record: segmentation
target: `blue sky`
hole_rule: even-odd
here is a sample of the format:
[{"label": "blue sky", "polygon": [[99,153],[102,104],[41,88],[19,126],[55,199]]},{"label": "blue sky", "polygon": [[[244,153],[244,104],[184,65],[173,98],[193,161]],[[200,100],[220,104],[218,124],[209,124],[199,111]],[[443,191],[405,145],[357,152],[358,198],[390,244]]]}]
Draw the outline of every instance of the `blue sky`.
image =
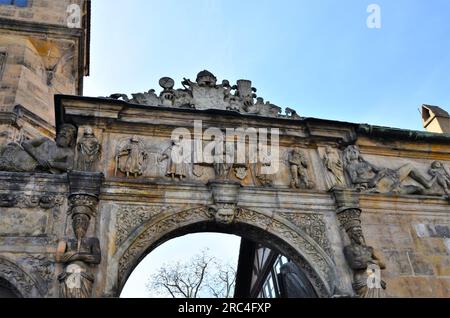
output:
[{"label": "blue sky", "polygon": [[[251,79],[260,96],[280,106],[295,108],[302,116],[324,118],[422,130],[418,108],[423,103],[439,105],[450,110],[450,0],[373,0],[369,1],[361,0],[283,0],[189,0],[132,0],[125,2],[114,0],[97,0],[92,2],[92,19],[91,76],[85,81],[85,95],[102,96],[117,92],[129,93],[146,91],[150,88],[159,89],[158,81],[161,76],[173,77],[179,86],[183,77],[194,79],[199,70],[207,69],[213,72],[220,81],[225,78],[233,82],[240,78]],[[368,4],[376,3],[381,7],[382,29],[369,29],[366,24]]]},{"label": "blue sky", "polygon": [[[444,0],[276,0],[127,0],[94,0],[92,6],[91,74],[85,81],[85,96],[105,96],[119,92],[128,93],[143,92],[153,88],[159,91],[158,79],[164,76],[171,76],[180,88],[183,77],[195,79],[197,73],[204,69],[211,70],[220,80],[227,79],[233,83],[239,79],[250,79],[258,90],[258,95],[280,106],[295,108],[301,116],[330,119],[419,130],[423,130],[418,108],[424,103],[441,106],[450,112],[450,0]],[[123,296],[146,296],[145,284],[152,271],[169,259],[191,255],[206,246],[221,252],[221,258],[237,258],[239,239],[209,234],[208,240],[196,235],[168,242],[146,258],[133,274],[124,292]],[[381,29],[368,29],[366,22],[368,17],[367,8],[372,3],[381,7]]]}]

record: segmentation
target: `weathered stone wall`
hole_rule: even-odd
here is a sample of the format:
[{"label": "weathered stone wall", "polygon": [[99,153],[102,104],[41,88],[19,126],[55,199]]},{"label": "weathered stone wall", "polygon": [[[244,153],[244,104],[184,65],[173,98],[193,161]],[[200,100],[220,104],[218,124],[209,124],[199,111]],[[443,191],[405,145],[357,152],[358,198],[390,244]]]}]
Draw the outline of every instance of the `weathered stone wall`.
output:
[{"label": "weathered stone wall", "polygon": [[[321,297],[366,295],[354,284],[367,269],[355,265],[347,251],[358,252],[365,262],[374,262],[382,267],[381,277],[387,284],[386,294],[391,297],[449,297],[449,203],[439,167],[450,165],[450,147],[445,136],[404,131],[311,119],[276,119],[235,113],[132,105],[121,101],[60,96],[56,99],[61,107],[59,122],[72,122],[78,129],[74,171],[59,176],[22,173],[1,173],[0,194],[2,194],[0,236],[0,272],[15,285],[19,277],[27,277],[29,288],[25,295],[36,297],[58,297],[58,275],[64,274],[70,262],[57,260],[59,242],[69,242],[75,235],[71,229],[75,213],[88,215],[90,222],[84,245],[94,246],[99,241],[101,261],[90,261],[89,269],[93,276],[92,297],[117,297],[129,275],[142,258],[157,246],[174,237],[195,232],[210,231],[236,234],[262,243],[281,252],[299,264]],[[244,127],[280,129],[279,171],[266,180],[255,163],[233,166],[227,174],[219,175],[222,170],[210,163],[189,163],[172,167],[165,153],[174,147],[172,131],[182,126],[193,135],[202,133],[202,144],[207,145],[208,139],[203,135],[207,128],[216,127],[220,129]],[[293,168],[293,151],[296,147],[303,156],[303,169]],[[325,157],[331,158],[336,155],[341,163],[331,167]],[[202,120],[203,130],[195,132],[194,120]],[[30,264],[38,264],[41,271],[47,267],[46,273],[36,273]],[[369,182],[361,172],[379,176]],[[295,173],[303,176],[297,185],[294,181]],[[59,198],[53,204],[47,197]]]},{"label": "weathered stone wall", "polygon": [[391,296],[398,297],[450,297],[450,260],[449,237],[450,223],[449,206],[444,202],[430,198],[425,199],[421,198],[390,197],[382,198],[375,196],[367,196],[362,201],[362,219],[363,227],[368,244],[380,251],[380,256],[387,266],[382,274],[388,285],[388,291]]},{"label": "weathered stone wall", "polygon": [[25,107],[34,114],[45,120],[52,125],[54,125],[54,94],[62,93],[67,94],[76,94],[78,82],[75,78],[75,66],[72,59],[61,64],[58,73],[52,81],[51,86],[48,85],[48,75],[47,70],[52,64],[57,62],[58,56],[53,60],[46,60],[43,55],[56,51],[61,51],[60,47],[73,48],[64,54],[74,55],[75,62],[77,58],[75,49],[76,45],[76,41],[50,41],[44,42],[25,36],[20,36],[15,34],[0,32],[0,50],[7,53],[6,61],[2,78],[1,83],[0,95],[2,99],[1,111],[12,111],[16,105],[21,105]]},{"label": "weathered stone wall", "polygon": [[8,173],[0,172],[0,239],[0,276],[16,287],[23,297],[58,297],[57,273],[61,270],[55,262],[55,254],[58,240],[66,235],[64,231],[65,227],[67,206],[67,176],[63,176]]},{"label": "weathered stone wall", "polygon": [[[61,94],[82,95],[82,77],[87,74],[88,64],[88,37],[89,29],[85,1],[54,0],[50,1],[33,0],[27,7],[19,7],[12,5],[0,5],[0,131],[9,131],[11,140],[19,141],[35,137],[36,135],[53,136],[55,132],[54,95]],[[70,4],[76,4],[80,5],[81,28],[69,28],[67,24],[69,13],[67,9]],[[22,116],[14,110],[18,104],[29,112],[25,120],[21,120]]]},{"label": "weathered stone wall", "polygon": [[84,0],[29,0],[29,5],[26,7],[20,7],[12,5],[0,5],[0,17],[21,21],[60,25],[65,27],[67,24],[67,7],[71,4],[77,4],[83,7]]}]

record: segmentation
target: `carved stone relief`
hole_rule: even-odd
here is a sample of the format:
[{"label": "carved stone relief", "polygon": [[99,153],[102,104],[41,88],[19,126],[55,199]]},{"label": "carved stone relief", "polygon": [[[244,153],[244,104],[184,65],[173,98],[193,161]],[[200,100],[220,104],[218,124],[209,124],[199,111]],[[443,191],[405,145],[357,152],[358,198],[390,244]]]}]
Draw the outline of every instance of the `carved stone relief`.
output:
[{"label": "carved stone relief", "polygon": [[200,110],[211,109],[230,110],[248,114],[270,117],[276,117],[294,119],[300,118],[294,110],[290,108],[286,108],[286,113],[281,115],[281,108],[259,97],[255,94],[257,90],[252,87],[251,81],[245,80],[238,80],[236,85],[231,86],[228,80],[223,80],[221,84],[217,84],[217,79],[213,74],[205,70],[198,74],[195,82],[185,78],[182,82],[183,89],[174,89],[175,84],[174,80],[168,77],[164,77],[160,79],[159,84],[163,89],[159,97],[152,88],[149,92],[132,94],[133,99],[129,99],[127,95],[123,94],[112,94],[109,98],[116,99],[121,99],[127,102],[135,104],[154,106],[182,107],[193,108]]},{"label": "carved stone relief", "polygon": [[185,153],[185,149],[188,149],[182,145],[183,140],[172,140],[171,144],[168,148],[164,150],[163,154],[159,157],[159,163],[165,160],[167,161],[166,176],[171,178],[172,180],[179,179],[180,181],[188,177],[189,165],[192,154],[190,153]]},{"label": "carved stone relief", "polygon": [[322,158],[324,166],[326,170],[326,180],[327,188],[331,189],[335,187],[346,187],[346,182],[344,172],[344,167],[343,162],[341,158],[340,153],[337,149],[330,147],[332,146],[327,146],[322,152]]},{"label": "carved stone relief", "polygon": [[57,174],[66,172],[73,168],[74,152],[74,147],[76,131],[75,127],[69,124],[64,124],[58,133],[55,141],[45,138],[41,138],[25,142],[20,145],[16,143],[11,143],[4,147],[0,156],[0,171],[21,172],[45,172]]},{"label": "carved stone relief", "polygon": [[74,171],[69,173],[69,182],[70,192],[69,199],[70,205],[68,213],[71,217],[74,238],[61,240],[58,244],[56,255],[56,261],[64,265],[64,271],[57,277],[60,284],[60,296],[63,298],[88,298],[92,296],[92,290],[94,282],[94,269],[101,261],[101,256],[100,243],[98,237],[86,237],[92,219],[97,216],[97,209],[98,197],[103,179],[103,175],[99,173],[91,173]]},{"label": "carved stone relief", "polygon": [[213,203],[209,208],[210,213],[214,218],[216,222],[224,224],[229,224],[233,223],[236,216],[238,212],[237,204],[239,192],[241,186],[239,183],[230,181],[222,180],[215,180],[208,183],[209,187],[211,188]]},{"label": "carved stone relief", "polygon": [[[385,269],[385,265],[376,254],[374,249],[366,244],[361,224],[361,210],[359,207],[359,198],[358,194],[351,190],[335,189],[334,194],[337,208],[336,212],[341,225],[346,232],[351,244],[344,247],[344,254],[348,264],[354,273],[353,288],[357,296],[363,298],[379,298],[385,296],[386,283],[381,280],[381,270]],[[369,279],[373,278],[379,280],[378,284],[368,285]]]},{"label": "carved stone relief", "polygon": [[115,175],[117,175],[119,171],[123,173],[128,177],[132,176],[135,177],[141,176],[146,166],[146,161],[148,157],[148,154],[143,143],[141,139],[134,135],[133,137],[123,140],[118,144],[116,153],[115,158]]},{"label": "carved stone relief", "polygon": [[61,195],[53,194],[42,195],[42,196],[35,195],[13,194],[7,193],[5,194],[0,194],[0,207],[5,207],[9,208],[13,207],[22,208],[36,208],[38,207],[47,210],[55,207],[56,206],[61,206],[65,199],[65,197]]},{"label": "carved stone relief", "polygon": [[322,248],[328,255],[332,256],[332,251],[331,244],[327,235],[327,231],[326,224],[322,215],[315,213],[310,214],[290,213],[279,213],[280,216],[287,219],[299,227],[318,244],[322,247]]},{"label": "carved stone relief", "polygon": [[126,205],[119,208],[117,213],[116,228],[116,246],[120,246],[130,234],[134,229],[147,222],[154,216],[160,213],[174,212],[173,207],[167,206],[140,206]]},{"label": "carved stone relief", "polygon": [[272,164],[272,158],[268,154],[267,150],[267,146],[258,145],[258,161],[255,165],[254,169],[258,185],[265,187],[272,187],[275,175],[266,173],[264,171],[265,167],[268,171]]},{"label": "carved stone relief", "polygon": [[[302,250],[310,261],[315,270],[310,267],[308,275],[315,283],[316,288],[325,295],[329,293],[323,284],[323,279],[333,284],[335,278],[334,275],[333,262],[312,239],[306,239],[307,235],[302,236],[279,221],[263,214],[245,209],[239,208],[239,212],[235,216],[235,222],[250,224],[258,228],[267,230],[276,233],[292,246],[297,247]],[[148,226],[142,233],[132,240],[133,243],[124,251],[120,249],[118,252],[121,256],[119,260],[119,281],[121,285],[126,277],[134,267],[140,256],[153,244],[164,235],[173,231],[181,226],[198,222],[211,221],[213,216],[209,212],[209,208],[205,207],[199,207],[172,214]],[[317,274],[316,270],[320,272],[323,276]]]},{"label": "carved stone relief", "polygon": [[[359,191],[363,191],[379,193],[419,194],[425,194],[426,190],[431,188],[438,178],[436,175],[429,179],[424,176],[411,164],[407,164],[395,169],[384,168],[378,167],[365,160],[361,155],[358,146],[353,145],[347,147],[344,152],[344,163],[345,171],[349,176],[353,187]],[[417,182],[420,185],[405,185],[405,179],[409,178]]]},{"label": "carved stone relief", "polygon": [[121,257],[119,263],[119,282],[122,282],[126,274],[132,270],[133,266],[133,262],[136,262],[135,258],[145,251],[145,250],[155,239],[172,230],[177,228],[182,224],[189,222],[195,222],[195,220],[210,220],[211,216],[207,207],[198,207],[190,209],[181,212],[175,213],[169,217],[161,220],[153,224],[135,239],[133,244],[129,247]]},{"label": "carved stone relief", "polygon": [[77,144],[78,157],[77,160],[77,168],[81,171],[96,171],[96,164],[100,158],[101,154],[101,145],[98,140],[93,131],[92,127],[88,126],[84,130],[83,134]]},{"label": "carved stone relief", "polygon": [[33,254],[19,259],[19,263],[28,269],[34,276],[38,278],[37,281],[39,281],[39,287],[42,291],[42,292],[48,296],[52,296],[51,290],[53,282],[56,278],[55,267],[55,261],[52,256],[49,255]]},{"label": "carved stone relief", "polygon": [[0,256],[0,277],[4,278],[11,284],[20,292],[21,296],[25,298],[38,297],[42,297],[44,296],[42,292],[38,287],[37,283],[30,275],[25,272],[14,263]]},{"label": "carved stone relief", "polygon": [[308,172],[309,166],[309,162],[302,150],[298,148],[293,148],[289,154],[288,163],[289,161],[291,176],[291,182],[290,184],[291,188],[310,189],[314,188],[315,185],[313,181],[311,181]]},{"label": "carved stone relief", "polygon": [[436,181],[436,182],[443,190],[448,200],[450,200],[450,194],[449,190],[450,186],[450,169],[443,163],[439,161],[434,161],[431,165],[431,167],[428,172]]},{"label": "carved stone relief", "polygon": [[91,297],[94,280],[94,276],[92,273],[92,266],[97,265],[101,262],[101,254],[99,241],[96,237],[88,238],[85,237],[90,221],[89,210],[83,207],[77,207],[72,210],[72,220],[73,230],[75,234],[75,239],[70,239],[59,243],[56,258],[58,262],[64,264],[64,272],[59,275],[58,279],[60,283],[60,296],[63,298],[87,298]]}]

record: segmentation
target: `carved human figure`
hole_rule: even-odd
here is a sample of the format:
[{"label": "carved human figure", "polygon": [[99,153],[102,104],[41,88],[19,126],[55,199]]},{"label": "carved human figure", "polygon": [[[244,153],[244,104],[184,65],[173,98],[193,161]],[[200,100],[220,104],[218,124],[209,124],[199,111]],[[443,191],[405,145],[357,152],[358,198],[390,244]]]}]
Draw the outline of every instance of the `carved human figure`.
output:
[{"label": "carved human figure", "polygon": [[302,151],[298,148],[294,148],[289,154],[288,161],[290,165],[291,177],[291,182],[290,184],[291,188],[305,188],[310,189],[314,187],[314,183],[309,180],[308,173],[307,168],[308,170],[308,162],[305,156]]},{"label": "carved human figure", "polygon": [[72,225],[75,238],[60,242],[56,259],[60,263],[64,264],[64,272],[59,275],[58,279],[60,283],[60,289],[61,297],[66,298],[87,298],[91,297],[94,278],[91,272],[93,266],[101,263],[101,253],[99,240],[95,237],[87,238],[86,234],[88,230],[90,222],[90,213],[89,208],[84,206],[80,206],[72,209]]},{"label": "carved human figure", "polygon": [[95,164],[99,158],[101,154],[101,145],[98,140],[94,134],[92,127],[86,127],[84,131],[83,135],[80,139],[77,145],[78,155],[79,153],[78,162],[78,168],[83,171],[93,171],[95,168]]},{"label": "carved human figure", "polygon": [[[354,272],[353,288],[358,296],[362,298],[378,298],[385,297],[383,290],[386,289],[386,283],[381,278],[381,269],[385,269],[385,266],[375,253],[372,247],[361,244],[354,243],[344,248],[344,254],[350,267]],[[374,280],[371,285],[370,282],[371,280]]]},{"label": "carved human figure", "polygon": [[[363,159],[360,153],[358,146],[353,145],[346,148],[344,152],[344,163],[345,171],[347,172],[354,187],[361,191],[362,190],[367,190],[375,192],[388,193],[419,194],[423,193],[424,188],[428,189],[432,186],[436,179],[436,175],[430,180],[428,180],[410,164],[407,164],[395,170],[391,169],[377,167]],[[413,185],[403,185],[402,183],[408,176],[424,187],[420,187]]]},{"label": "carved human figure", "polygon": [[258,144],[258,161],[256,165],[256,176],[260,184],[264,187],[272,187],[273,185],[273,176],[272,174],[268,174],[264,172],[265,169],[269,170],[269,166],[270,168],[272,164],[272,158],[268,153],[268,147],[264,145],[260,144]]},{"label": "carved human figure", "polygon": [[374,249],[366,244],[361,224],[361,210],[358,208],[348,208],[338,213],[338,218],[342,226],[345,230],[350,240],[350,245],[344,247],[344,254],[348,263],[354,274],[353,286],[356,293],[359,297],[368,298],[373,298],[384,297],[383,291],[386,287],[385,282],[381,280],[381,270],[386,267],[376,254]]},{"label": "carved human figure", "polygon": [[46,138],[39,138],[31,141],[27,141],[20,145],[16,143],[11,143],[4,147],[0,156],[0,171],[23,172],[47,172],[56,174],[65,172],[73,168],[74,156],[74,147],[76,131],[75,126],[68,124],[63,124],[56,138],[56,142]]},{"label": "carved human figure", "polygon": [[[131,175],[135,177],[142,175],[144,170],[144,165],[146,158],[147,160],[148,155],[143,147],[141,142],[138,137],[134,136],[121,148],[120,148],[116,156],[116,167],[128,177]],[[120,159],[123,157],[127,158],[124,160]]]},{"label": "carved human figure", "polygon": [[446,196],[450,198],[450,194],[449,190],[450,184],[450,173],[449,169],[441,162],[439,161],[435,161],[431,164],[431,168],[429,169],[429,173],[432,177],[436,178],[437,182],[443,189],[446,195]]},{"label": "carved human figure", "polygon": [[221,224],[231,224],[235,220],[237,212],[237,209],[235,204],[214,204],[216,205],[212,205],[209,207],[209,211],[214,217],[215,221]]},{"label": "carved human figure", "polygon": [[326,146],[325,153],[323,157],[324,166],[326,167],[327,171],[327,182],[330,188],[337,186],[345,186],[345,182],[344,171],[343,163],[339,155],[336,150],[335,150],[330,146]]},{"label": "carved human figure", "polygon": [[166,176],[171,177],[173,180],[177,178],[181,180],[187,177],[188,165],[185,159],[188,154],[184,153],[184,148],[182,143],[182,139],[177,140],[172,140],[170,148],[169,146],[158,159],[159,163],[165,160],[169,161],[167,163]]},{"label": "carved human figure", "polygon": [[228,179],[231,170],[233,166],[234,160],[234,147],[230,144],[226,144],[223,148],[222,154],[215,155],[216,149],[214,149],[213,166],[215,173],[215,179]]}]

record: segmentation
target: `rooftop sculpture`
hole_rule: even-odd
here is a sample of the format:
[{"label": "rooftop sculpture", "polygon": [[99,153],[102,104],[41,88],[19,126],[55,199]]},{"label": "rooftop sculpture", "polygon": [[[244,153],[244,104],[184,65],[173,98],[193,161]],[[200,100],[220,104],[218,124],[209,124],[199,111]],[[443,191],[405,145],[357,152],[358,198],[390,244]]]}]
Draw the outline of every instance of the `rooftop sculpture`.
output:
[{"label": "rooftop sculpture", "polygon": [[168,77],[164,77],[160,79],[159,83],[163,90],[158,96],[153,88],[147,92],[133,94],[131,99],[125,94],[113,94],[108,98],[117,99],[121,99],[129,103],[142,105],[187,108],[191,108],[199,110],[214,109],[236,111],[245,114],[260,115],[258,116],[298,119],[301,117],[292,109],[287,107],[283,115],[281,107],[275,105],[256,95],[257,90],[252,86],[252,82],[248,80],[238,80],[236,85],[231,86],[228,80],[223,80],[221,84],[217,84],[217,79],[211,72],[204,70],[198,74],[195,82],[185,78],[181,83],[184,88],[178,89],[174,89],[175,84],[174,80]]}]

